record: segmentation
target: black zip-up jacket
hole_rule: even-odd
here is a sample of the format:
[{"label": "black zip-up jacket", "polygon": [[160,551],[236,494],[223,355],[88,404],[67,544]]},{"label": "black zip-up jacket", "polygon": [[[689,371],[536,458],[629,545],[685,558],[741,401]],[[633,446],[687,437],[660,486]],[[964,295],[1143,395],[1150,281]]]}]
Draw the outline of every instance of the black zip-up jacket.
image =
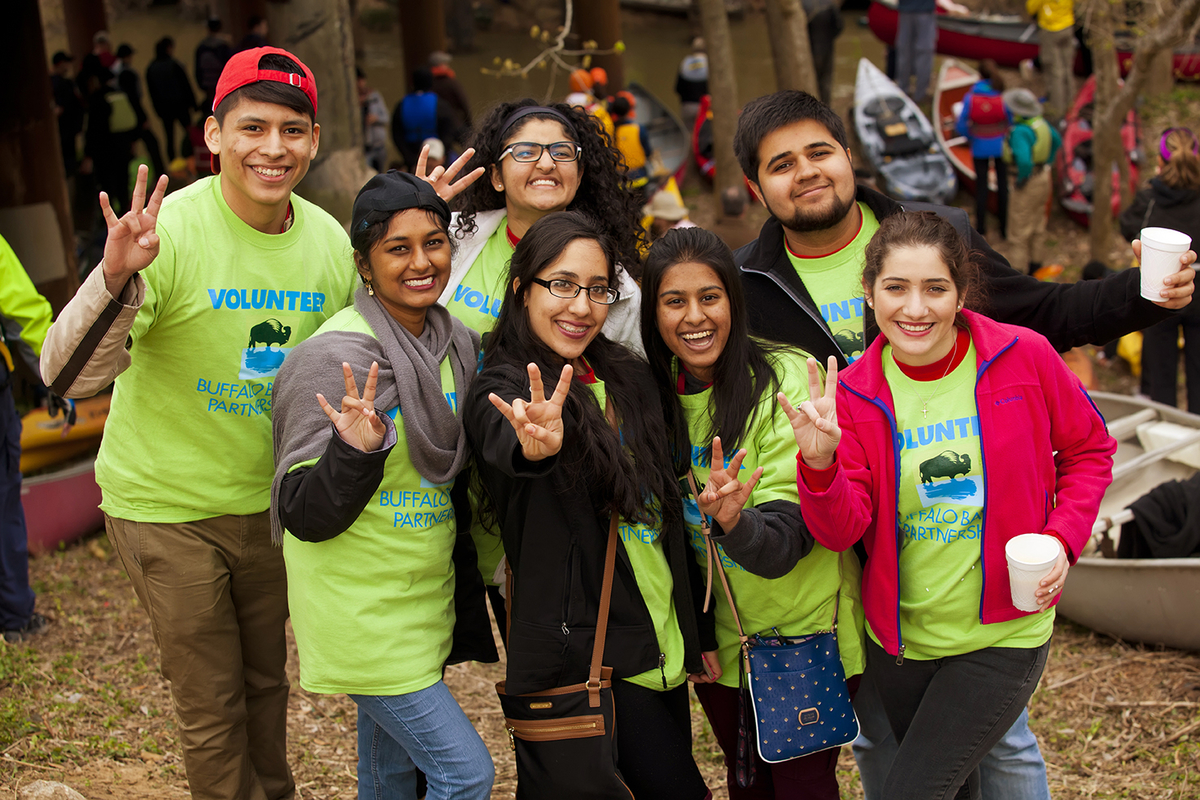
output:
[{"label": "black zip-up jacket", "polygon": [[1119,215],[1119,224],[1122,235],[1129,241],[1138,238],[1143,227],[1167,227],[1192,236],[1194,250],[1200,238],[1200,189],[1173,188],[1157,177],[1151,179],[1149,187],[1137,193],[1129,207]]},{"label": "black zip-up jacket", "polygon": [[[522,694],[582,682],[587,679],[597,619],[610,517],[596,482],[588,476],[572,483],[556,456],[532,463],[524,458],[513,425],[487,400],[491,392],[511,403],[515,397],[528,398],[529,380],[526,371],[501,365],[483,370],[473,382],[464,410],[464,421],[473,449],[482,456],[481,477],[495,505],[506,556],[515,577],[507,642],[507,693]],[[613,668],[615,678],[630,677],[660,667],[660,650],[651,616],[639,589],[623,542],[618,544],[603,664]],[[689,673],[702,673],[701,650],[716,649],[711,616],[698,613],[699,568],[690,552],[681,519],[661,532],[672,575],[676,612],[685,647],[684,664]],[[647,365],[633,359],[644,405],[635,412],[662,417],[659,397]],[[577,422],[564,411],[564,440],[577,431]]]},{"label": "black zip-up jacket", "polygon": [[[1178,313],[1140,298],[1140,269],[1128,269],[1102,280],[1062,284],[1042,281],[1015,271],[967,221],[966,214],[959,209],[939,207],[939,211],[968,239],[970,250],[980,252],[984,299],[983,313],[998,321],[1031,328],[1045,336],[1060,353],[1086,343],[1104,344],[1134,330],[1140,330]],[[812,298],[787,257],[782,224],[773,217],[763,226],[759,238],[736,251],[735,259],[741,269],[751,330],[756,334],[803,348],[823,363],[833,354],[842,368],[847,362]],[[879,220],[906,209],[904,205],[867,187],[857,186],[856,199],[871,209]],[[878,333],[869,309],[864,315],[864,349]],[[929,204],[908,204],[910,210],[934,210]]]}]

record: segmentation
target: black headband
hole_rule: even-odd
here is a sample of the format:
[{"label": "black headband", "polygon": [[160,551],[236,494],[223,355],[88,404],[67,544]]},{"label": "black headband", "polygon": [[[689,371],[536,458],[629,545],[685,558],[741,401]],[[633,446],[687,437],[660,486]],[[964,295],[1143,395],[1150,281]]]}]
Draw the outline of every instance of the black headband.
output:
[{"label": "black headband", "polygon": [[514,124],[526,116],[533,114],[538,114],[552,117],[561,122],[565,130],[572,135],[575,129],[573,123],[561,112],[553,108],[542,106],[524,106],[512,112],[504,121],[500,129],[500,138],[502,142]]}]

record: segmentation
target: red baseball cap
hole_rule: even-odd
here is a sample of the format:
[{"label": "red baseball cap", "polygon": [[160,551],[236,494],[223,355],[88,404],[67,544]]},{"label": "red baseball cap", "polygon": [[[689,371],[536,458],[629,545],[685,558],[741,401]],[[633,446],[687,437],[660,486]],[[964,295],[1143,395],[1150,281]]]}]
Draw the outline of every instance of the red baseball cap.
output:
[{"label": "red baseball cap", "polygon": [[[264,81],[275,81],[299,88],[312,103],[314,116],[317,109],[317,90],[314,76],[310,69],[294,54],[283,49],[271,47],[260,47],[234,53],[224,67],[215,90],[213,112],[229,94],[249,84]],[[289,58],[301,67],[303,75],[276,70],[260,69],[259,64],[262,57],[269,54],[275,54]],[[212,153],[212,171],[215,175],[220,172],[219,156]]]}]

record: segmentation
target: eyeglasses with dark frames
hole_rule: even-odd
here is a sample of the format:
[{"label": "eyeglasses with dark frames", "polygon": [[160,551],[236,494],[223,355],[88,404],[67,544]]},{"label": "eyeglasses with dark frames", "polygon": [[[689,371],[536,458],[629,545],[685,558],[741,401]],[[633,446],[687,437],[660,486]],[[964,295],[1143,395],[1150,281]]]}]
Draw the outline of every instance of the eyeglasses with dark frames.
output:
[{"label": "eyeglasses with dark frames", "polygon": [[544,144],[532,142],[516,142],[505,148],[497,159],[498,164],[506,155],[511,155],[514,161],[522,163],[529,163],[539,161],[544,151],[549,151],[552,161],[561,162],[569,162],[576,161],[581,153],[581,147],[573,141],[562,141],[548,144]]},{"label": "eyeglasses with dark frames", "polygon": [[597,286],[585,287],[573,282],[562,279],[545,280],[533,277],[532,282],[545,287],[553,296],[563,299],[573,299],[582,291],[586,292],[590,301],[602,305],[610,305],[618,301],[620,297],[620,291],[604,286]]}]

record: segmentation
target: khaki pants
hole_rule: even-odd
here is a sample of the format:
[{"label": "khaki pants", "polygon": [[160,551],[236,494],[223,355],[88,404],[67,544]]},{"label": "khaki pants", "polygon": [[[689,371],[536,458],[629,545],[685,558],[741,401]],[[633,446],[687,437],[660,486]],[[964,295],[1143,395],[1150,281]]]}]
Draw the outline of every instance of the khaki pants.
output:
[{"label": "khaki pants", "polygon": [[[1047,220],[1046,206],[1052,190],[1050,166],[1036,167],[1023,187],[1018,188],[1014,182],[1009,194],[1007,236],[1012,249],[1009,258],[1010,265],[1019,272],[1028,272],[1030,262],[1042,262]],[[1016,171],[1014,166],[1008,173],[1013,176]]]},{"label": "khaki pants", "polygon": [[272,545],[268,512],[247,516],[224,516],[187,523],[143,523],[105,516],[107,533],[151,622],[153,635],[160,650],[162,675],[169,681],[183,748],[183,756],[192,797],[198,800],[290,800],[296,791],[286,757],[286,718],[289,684],[285,675],[286,649],[287,587],[282,549]]},{"label": "khaki pants", "polygon": [[1053,124],[1062,119],[1075,98],[1072,87],[1072,81],[1076,43],[1073,26],[1069,26],[1061,30],[1052,32],[1039,28],[1039,54],[1046,85],[1047,101],[1044,107],[1044,117]]}]

